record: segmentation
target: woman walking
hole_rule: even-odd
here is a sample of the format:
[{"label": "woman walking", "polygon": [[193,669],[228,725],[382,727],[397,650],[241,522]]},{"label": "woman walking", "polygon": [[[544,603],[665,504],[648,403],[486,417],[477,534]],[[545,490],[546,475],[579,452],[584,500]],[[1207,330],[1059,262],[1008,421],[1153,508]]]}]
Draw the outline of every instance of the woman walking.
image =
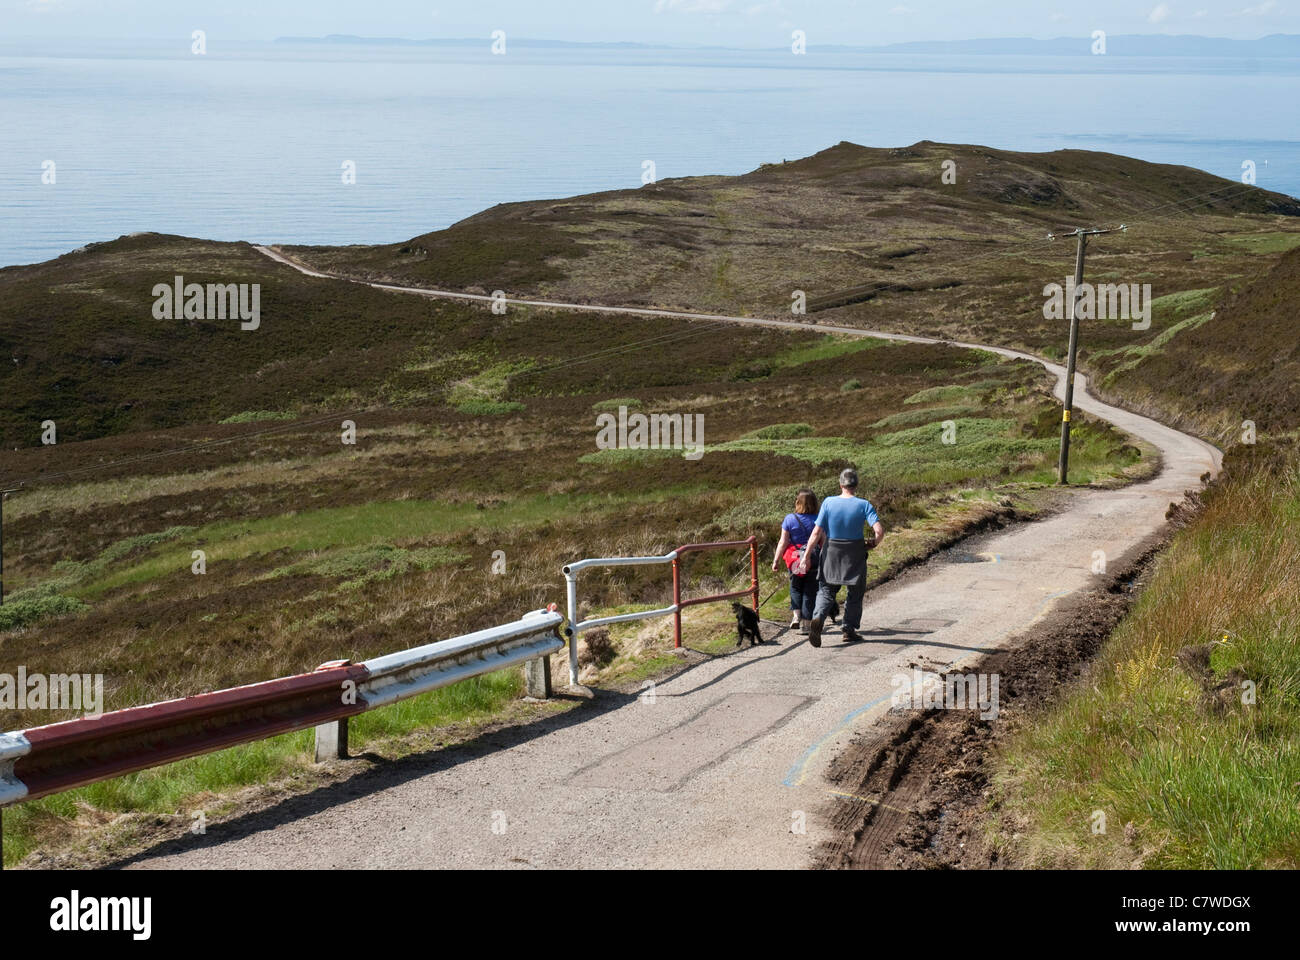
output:
[{"label": "woman walking", "polygon": [[785,516],[781,528],[781,535],[772,566],[774,572],[778,571],[778,564],[783,561],[790,572],[791,629],[798,628],[801,634],[807,634],[814,611],[819,587],[817,563],[809,563],[806,573],[795,573],[795,567],[802,558],[810,537],[814,529],[819,507],[818,499],[812,490],[805,488],[798,492],[793,512]]}]

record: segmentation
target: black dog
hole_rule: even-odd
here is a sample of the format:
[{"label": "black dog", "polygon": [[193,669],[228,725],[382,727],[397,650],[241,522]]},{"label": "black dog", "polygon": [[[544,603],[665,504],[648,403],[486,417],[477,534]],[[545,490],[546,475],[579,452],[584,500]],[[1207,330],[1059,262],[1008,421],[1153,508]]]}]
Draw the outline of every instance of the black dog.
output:
[{"label": "black dog", "polygon": [[751,638],[751,646],[763,642],[759,627],[759,617],[756,611],[738,602],[732,602],[731,606],[735,612],[738,634],[737,647],[741,646],[747,635]]},{"label": "black dog", "polygon": [[828,619],[833,623],[839,623],[840,613],[840,607],[837,599],[832,599],[831,604],[827,612]]}]

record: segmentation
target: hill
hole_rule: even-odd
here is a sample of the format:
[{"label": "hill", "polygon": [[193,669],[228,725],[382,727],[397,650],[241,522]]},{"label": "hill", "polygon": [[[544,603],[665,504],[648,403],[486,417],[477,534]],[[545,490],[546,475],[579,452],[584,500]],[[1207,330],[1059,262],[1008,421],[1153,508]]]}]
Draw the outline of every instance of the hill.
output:
[{"label": "hill", "polygon": [[[617,303],[790,318],[793,292],[804,291],[815,318],[848,325],[1016,346],[1053,358],[1064,356],[1068,324],[1044,317],[1044,284],[1061,283],[1073,272],[1074,241],[1046,239],[1082,226],[1128,226],[1127,231],[1092,241],[1085,281],[1149,285],[1153,301],[1150,328],[1136,331],[1126,319],[1086,323],[1081,348],[1082,369],[1107,375],[1124,366],[1108,383],[1110,399],[1154,403],[1162,381],[1144,374],[1144,365],[1158,355],[1183,356],[1185,334],[1207,319],[1223,301],[1267,274],[1282,254],[1300,245],[1300,200],[1188,168],[1075,149],[1037,154],[925,141],[900,149],[874,149],[843,143],[802,160],[766,165],[744,176],[687,178],[580,197],[499,205],[443,230],[392,245],[288,249],[317,267],[349,275],[478,292],[496,290],[584,302]],[[1225,381],[1217,405],[1202,406],[1193,425],[1209,436],[1227,439],[1231,384]],[[1181,415],[1179,398],[1171,394],[1159,400],[1160,408]],[[955,183],[943,182],[946,168],[955,173]]]},{"label": "hill", "polygon": [[[1226,297],[1267,272],[1280,254],[1300,243],[1300,202],[1196,171],[1081,150],[1037,154],[925,142],[901,149],[870,149],[845,143],[792,163],[771,164],[739,177],[697,177],[566,199],[502,205],[403,244],[289,249],[317,266],[340,273],[469,291],[543,295],[569,300],[789,317],[794,290],[805,291],[811,312],[833,322],[1001,343],[1060,357],[1065,341],[1062,324],[1042,318],[1042,287],[1072,270],[1072,242],[1049,243],[1045,235],[1085,224],[1129,222],[1129,232],[1093,243],[1087,279],[1150,283],[1156,301],[1151,329],[1138,335],[1124,323],[1095,323],[1083,336],[1082,366],[1110,376],[1111,393],[1154,404],[1143,370],[1157,354],[1179,355],[1184,338]],[[55,420],[63,437],[84,439],[258,414],[301,414],[379,401],[443,397],[450,381],[402,370],[420,350],[457,354],[491,330],[481,310],[453,304],[430,305],[366,289],[310,280],[274,266],[248,246],[145,234],[91,246],[44,264],[0,269],[0,394],[0,447],[38,446],[42,421]],[[256,332],[229,321],[157,319],[152,289],[179,275],[189,282],[259,284],[264,321]],[[1200,413],[1199,428],[1223,433],[1226,420]],[[949,160],[957,182],[942,182]]]},{"label": "hill", "polygon": [[[45,263],[0,269],[0,396],[0,447],[40,446],[41,421],[55,420],[60,438],[71,441],[220,420],[256,411],[281,412],[354,404],[358,394],[376,395],[399,372],[403,358],[433,340],[451,349],[474,336],[477,313],[451,304],[432,312],[423,304],[343,284],[319,283],[277,268],[249,245],[145,234],[94,245]],[[155,316],[155,285],[173,286],[177,275],[187,283],[255,284],[260,287],[260,324],[256,330],[242,330],[239,319],[166,319]]]}]

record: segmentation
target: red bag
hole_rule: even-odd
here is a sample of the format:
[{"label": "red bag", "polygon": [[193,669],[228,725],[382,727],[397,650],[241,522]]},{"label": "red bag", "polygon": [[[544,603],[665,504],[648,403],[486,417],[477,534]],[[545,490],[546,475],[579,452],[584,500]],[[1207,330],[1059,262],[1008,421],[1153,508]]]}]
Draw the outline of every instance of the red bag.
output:
[{"label": "red bag", "polygon": [[799,561],[803,554],[806,544],[791,544],[787,547],[783,557],[784,561],[788,569],[793,572],[795,566]]},{"label": "red bag", "polygon": [[[799,561],[807,544],[796,544],[792,542],[787,547],[783,555],[784,562],[789,570],[793,572],[794,567]],[[815,527],[811,529],[802,522],[799,515],[793,515],[805,534],[811,535]],[[810,560],[810,569],[813,566]]]}]

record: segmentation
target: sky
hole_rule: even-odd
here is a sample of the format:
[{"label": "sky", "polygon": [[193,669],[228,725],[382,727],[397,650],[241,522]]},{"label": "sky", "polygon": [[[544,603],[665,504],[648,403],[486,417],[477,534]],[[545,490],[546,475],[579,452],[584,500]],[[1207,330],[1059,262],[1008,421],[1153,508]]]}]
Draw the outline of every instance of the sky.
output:
[{"label": "sky", "polygon": [[167,39],[201,29],[234,42],[270,41],[279,36],[320,36],[333,33],[420,39],[435,37],[486,37],[499,28],[509,36],[577,41],[634,41],[672,44],[765,47],[788,46],[793,29],[805,30],[808,43],[871,45],[914,40],[951,40],[993,37],[1087,36],[1098,28],[1112,35],[1143,33],[1189,34],[1250,39],[1274,33],[1300,33],[1300,0],[1143,0],[1093,0],[1081,4],[1041,0],[595,0],[365,0],[6,0],[0,0],[0,40]]}]

